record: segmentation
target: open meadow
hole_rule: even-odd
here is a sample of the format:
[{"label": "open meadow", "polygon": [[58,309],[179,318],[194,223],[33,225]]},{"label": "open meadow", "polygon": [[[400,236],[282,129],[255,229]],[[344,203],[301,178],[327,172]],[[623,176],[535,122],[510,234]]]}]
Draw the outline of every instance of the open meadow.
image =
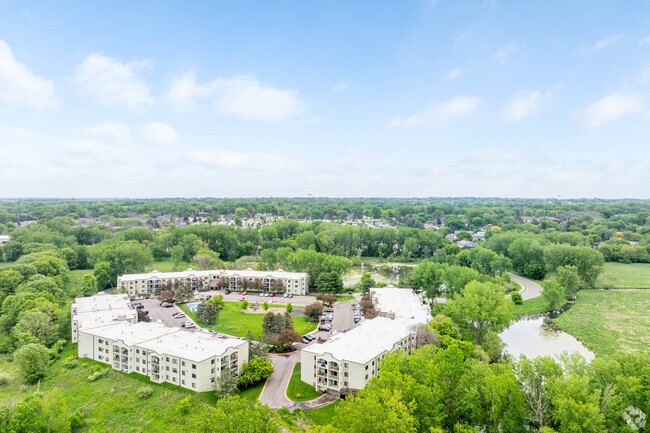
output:
[{"label": "open meadow", "polygon": [[650,290],[616,289],[618,290],[582,290],[578,292],[577,300],[574,306],[554,320],[557,325],[577,338],[598,355],[611,355],[617,351],[632,352],[650,352],[650,295]]}]

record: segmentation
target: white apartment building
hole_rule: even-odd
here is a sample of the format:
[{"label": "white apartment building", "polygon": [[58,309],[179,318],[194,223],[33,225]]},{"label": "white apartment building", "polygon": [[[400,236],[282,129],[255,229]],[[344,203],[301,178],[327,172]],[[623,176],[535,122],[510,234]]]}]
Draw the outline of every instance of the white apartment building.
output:
[{"label": "white apartment building", "polygon": [[123,294],[113,295],[100,292],[93,296],[76,298],[74,303],[71,306],[71,314],[72,342],[78,342],[78,338],[79,332],[85,330],[119,322],[137,323],[137,311],[131,308],[131,304],[127,295]]},{"label": "white apartment building", "polygon": [[282,282],[284,289],[278,290],[298,295],[304,295],[308,293],[308,274],[299,272],[288,272],[283,270],[273,271],[256,271],[251,269],[243,270],[197,270],[190,269],[180,272],[161,272],[154,270],[148,273],[138,274],[128,274],[117,277],[117,286],[125,288],[130,296],[141,294],[150,294],[159,292],[163,283],[177,280],[184,284],[190,284],[197,290],[215,288],[220,278],[227,278],[230,290],[243,290],[243,279],[249,280],[260,279],[264,286],[264,291],[273,291],[278,281]]},{"label": "white apartment building", "polygon": [[129,373],[137,373],[148,376],[153,382],[159,383],[166,382],[199,392],[212,391],[215,379],[226,369],[231,369],[235,375],[241,374],[243,363],[248,362],[249,346],[247,340],[230,337],[214,335],[205,330],[187,331],[180,328],[170,328],[159,322],[153,323],[140,322],[136,323],[123,322],[79,331],[78,344],[78,355],[108,364],[114,369]]},{"label": "white apartment building", "polygon": [[301,380],[314,386],[318,391],[338,393],[345,389],[356,390],[364,388],[369,379],[379,374],[378,363],[389,353],[396,350],[404,350],[408,352],[415,348],[415,328],[418,324],[427,323],[432,320],[429,308],[422,303],[422,299],[410,289],[390,287],[370,289],[370,294],[376,309],[379,311],[379,317],[369,320],[365,320],[358,326],[348,331],[334,335],[329,341],[304,348],[301,353]]}]

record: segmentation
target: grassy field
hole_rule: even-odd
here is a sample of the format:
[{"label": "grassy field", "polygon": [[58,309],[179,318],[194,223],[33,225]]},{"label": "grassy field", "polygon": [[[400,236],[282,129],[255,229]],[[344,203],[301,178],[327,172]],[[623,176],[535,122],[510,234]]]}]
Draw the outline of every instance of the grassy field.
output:
[{"label": "grassy field", "polygon": [[330,423],[334,415],[336,407],[340,404],[340,399],[334,402],[323,407],[318,409],[310,410],[304,412],[305,416],[315,425],[326,425]]},{"label": "grassy field", "polygon": [[534,298],[528,300],[524,300],[522,304],[515,304],[514,309],[515,315],[519,316],[521,315],[541,313],[548,311],[547,304],[546,300],[540,295]]},{"label": "grassy field", "polygon": [[576,303],[572,308],[554,320],[560,327],[580,340],[589,348],[598,354],[611,354],[617,351],[632,352],[650,352],[650,346],[650,290],[642,290],[621,289],[619,290],[583,290],[579,291]]},{"label": "grassy field", "polygon": [[[63,393],[71,411],[83,407],[87,417],[86,426],[80,431],[89,432],[187,432],[187,420],[195,413],[195,408],[186,416],[180,415],[177,411],[178,401],[191,395],[194,408],[215,401],[213,393],[196,393],[171,384],[157,384],[150,382],[149,377],[137,374],[126,374],[113,370],[107,365],[87,359],[80,359],[76,368],[66,369],[61,360],[69,356],[76,356],[76,345],[71,344],[66,347],[60,359],[52,364],[47,374],[40,384],[28,385],[20,377],[10,355],[0,355],[0,370],[10,378],[9,384],[0,388],[0,404],[15,403],[39,390],[45,392],[53,388],[59,388]],[[237,394],[251,401],[257,399],[263,386],[263,382]],[[87,379],[97,368],[110,369],[105,377],[91,383]],[[143,387],[152,387],[153,395],[147,399],[141,399],[136,396],[136,391]]]},{"label": "grassy field", "polygon": [[[169,258],[166,259],[161,261],[154,261],[151,265],[149,270],[157,270],[161,272],[173,272],[174,262]],[[190,267],[188,263],[182,262],[176,269],[176,271],[180,271],[185,270]]]},{"label": "grassy field", "polygon": [[627,264],[614,262],[605,262],[604,271],[597,284],[599,287],[603,287],[606,283],[613,283],[615,288],[650,288],[650,264],[644,263]]},{"label": "grassy field", "polygon": [[[262,331],[262,321],[265,313],[257,314],[247,314],[241,313],[241,303],[237,302],[225,302],[225,307],[220,312],[218,321],[215,325],[209,326],[196,320],[196,315],[183,305],[178,305],[184,312],[201,326],[220,332],[235,336],[246,336],[249,329],[255,336],[261,335]],[[293,317],[294,327],[298,333],[303,334],[313,331],[316,327],[316,323],[308,321],[306,317]]]},{"label": "grassy field", "polygon": [[286,392],[286,396],[293,401],[299,402],[311,400],[321,396],[322,394],[316,391],[314,387],[302,381],[301,380],[301,363],[296,363],[293,370]]}]

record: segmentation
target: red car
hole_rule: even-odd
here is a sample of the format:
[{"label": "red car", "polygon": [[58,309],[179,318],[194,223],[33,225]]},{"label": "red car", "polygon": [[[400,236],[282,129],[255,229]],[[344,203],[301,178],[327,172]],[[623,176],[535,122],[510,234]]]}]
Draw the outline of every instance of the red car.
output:
[{"label": "red car", "polygon": [[247,291],[245,291],[241,294],[243,295],[247,295],[248,294]]},{"label": "red car", "polygon": [[274,293],[269,293],[271,294],[268,296],[273,297],[276,295]]}]

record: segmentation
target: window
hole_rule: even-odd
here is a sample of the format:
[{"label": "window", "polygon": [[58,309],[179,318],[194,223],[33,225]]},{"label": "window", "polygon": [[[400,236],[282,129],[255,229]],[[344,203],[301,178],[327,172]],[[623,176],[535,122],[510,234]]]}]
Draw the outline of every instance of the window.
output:
[{"label": "window", "polygon": [[101,354],[100,356],[99,354],[98,359],[102,360],[103,358]]},{"label": "window", "polygon": [[213,373],[215,373],[215,369],[213,367],[211,370],[211,373],[215,374]]},{"label": "window", "polygon": [[183,366],[185,366],[185,361],[182,361],[181,364]]},{"label": "window", "polygon": [[368,379],[368,375],[366,373],[365,377],[366,381]]},{"label": "window", "polygon": [[140,362],[140,358],[138,357],[136,357],[136,362]]},{"label": "window", "polygon": [[173,364],[178,364],[178,360],[177,359],[173,359]]},{"label": "window", "polygon": [[166,362],[169,362],[170,361],[169,357],[166,357]]},{"label": "window", "polygon": [[196,374],[194,373],[192,373],[192,378],[195,379],[196,379]]},{"label": "window", "polygon": [[178,372],[177,368],[173,368],[172,371],[174,373],[178,373]]},{"label": "window", "polygon": [[348,368],[348,363],[344,363],[344,367]]},{"label": "window", "polygon": [[99,352],[103,352],[104,349],[101,347],[97,350],[99,350]]},{"label": "window", "polygon": [[346,382],[348,381],[344,382],[344,386],[348,387],[346,386],[348,386],[348,382]]},{"label": "window", "polygon": [[348,377],[348,373],[346,371],[344,374],[344,377]]},{"label": "window", "polygon": [[140,353],[139,349],[136,349],[136,354],[139,354]]},{"label": "window", "polygon": [[192,364],[192,369],[196,369],[197,368],[196,364]]},{"label": "window", "polygon": [[170,367],[168,366],[166,366],[166,371],[170,371]]},{"label": "window", "polygon": [[197,387],[196,383],[192,383],[192,388],[196,388]]},{"label": "window", "polygon": [[365,370],[368,370],[368,365],[366,365],[365,368]]},{"label": "window", "polygon": [[136,366],[136,371],[140,371],[140,370],[138,366]]},{"label": "window", "polygon": [[146,359],[143,358],[142,361],[143,364],[146,364]]},{"label": "window", "polygon": [[98,342],[99,344],[103,344],[103,340],[101,339],[99,339]]},{"label": "window", "polygon": [[182,380],[182,385],[185,385],[185,380]]},{"label": "window", "polygon": [[183,374],[181,375],[186,375],[184,374],[186,373],[184,369],[181,373]]},{"label": "window", "polygon": [[213,383],[215,382],[215,378],[213,376],[211,379],[212,384]]},{"label": "window", "polygon": [[375,361],[373,359],[372,363],[373,367],[375,365]]},{"label": "window", "polygon": [[173,382],[177,382],[177,378],[175,377],[173,377]]},{"label": "window", "polygon": [[169,375],[166,375],[166,379],[169,380]]},{"label": "window", "polygon": [[215,359],[212,359],[211,362],[212,365],[216,364],[215,363]]}]

